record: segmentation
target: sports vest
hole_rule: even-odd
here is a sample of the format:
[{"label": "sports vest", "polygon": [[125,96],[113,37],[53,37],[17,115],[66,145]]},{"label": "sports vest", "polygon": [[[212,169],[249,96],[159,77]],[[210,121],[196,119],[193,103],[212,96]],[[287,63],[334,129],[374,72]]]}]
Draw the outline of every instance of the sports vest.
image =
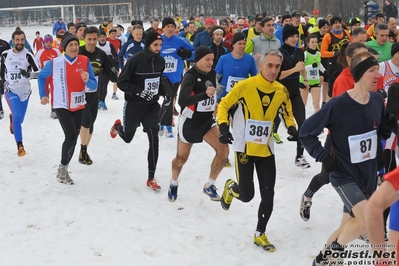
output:
[{"label": "sports vest", "polygon": [[390,66],[389,61],[386,61],[384,62],[385,66],[385,72],[383,76],[383,89],[384,87],[385,91],[388,91],[389,86],[393,83],[395,82],[399,82],[399,76],[395,75],[392,70]]},{"label": "sports vest", "polygon": [[[304,63],[306,68],[308,84],[311,85],[316,85],[320,83],[319,66],[319,65],[321,61],[321,54],[318,50],[315,54],[312,54],[307,51],[305,51],[305,56],[306,58]],[[301,74],[300,78],[300,82],[303,83],[304,79]],[[312,67],[312,66],[315,62],[318,66],[316,67]]]}]

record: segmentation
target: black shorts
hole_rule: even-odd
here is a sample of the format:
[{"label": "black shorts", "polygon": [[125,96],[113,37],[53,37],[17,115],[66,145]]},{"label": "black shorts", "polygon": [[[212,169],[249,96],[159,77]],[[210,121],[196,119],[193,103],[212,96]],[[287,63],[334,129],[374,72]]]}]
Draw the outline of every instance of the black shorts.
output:
[{"label": "black shorts", "polygon": [[347,183],[333,188],[336,190],[344,204],[344,208],[343,211],[350,214],[353,218],[354,216],[352,210],[355,205],[364,200],[367,200],[372,195],[368,193],[364,193],[358,186],[358,185],[353,182],[350,183]]},{"label": "black shorts", "polygon": [[141,123],[143,127],[151,127],[158,128],[160,123],[159,116],[160,106],[158,102],[125,102],[124,107],[123,124],[124,128],[124,132],[128,133],[131,132],[135,132],[137,128]]},{"label": "black shorts", "polygon": [[[311,89],[316,87],[320,88],[321,87],[320,84],[319,82],[319,84],[311,85],[309,85],[309,91],[311,91]],[[300,83],[300,87],[301,89],[305,89],[307,87],[302,83]]]},{"label": "black shorts", "polygon": [[180,140],[184,143],[199,143],[203,142],[203,138],[206,133],[213,127],[217,125],[217,124],[213,117],[211,117],[205,120],[200,120],[187,118],[183,116],[180,116],[179,121],[178,129],[178,133]]},{"label": "black shorts", "polygon": [[90,133],[94,132],[93,131],[93,125],[96,120],[98,112],[98,91],[91,93],[86,93],[86,103],[83,114],[82,122],[82,126],[86,128],[90,128]]}]

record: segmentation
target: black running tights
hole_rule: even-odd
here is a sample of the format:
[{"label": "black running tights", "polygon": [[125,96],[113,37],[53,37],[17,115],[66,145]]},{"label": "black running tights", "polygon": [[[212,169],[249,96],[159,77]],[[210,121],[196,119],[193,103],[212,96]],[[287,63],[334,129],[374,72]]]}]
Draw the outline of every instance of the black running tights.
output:
[{"label": "black running tights", "polygon": [[57,115],[59,123],[60,123],[65,135],[65,139],[62,146],[61,159],[61,165],[68,165],[74,153],[75,148],[81,126],[83,114],[83,110],[80,110],[73,112],[63,108],[54,109]]},{"label": "black running tights", "polygon": [[273,211],[274,191],[276,176],[276,172],[275,159],[274,155],[266,157],[247,156],[245,153],[235,152],[236,173],[239,191],[236,191],[239,195],[238,199],[244,202],[248,202],[252,200],[255,192],[253,179],[254,173],[254,168],[256,168],[261,196],[261,200],[258,212],[258,221],[256,230],[260,232],[265,232],[268,221]]}]

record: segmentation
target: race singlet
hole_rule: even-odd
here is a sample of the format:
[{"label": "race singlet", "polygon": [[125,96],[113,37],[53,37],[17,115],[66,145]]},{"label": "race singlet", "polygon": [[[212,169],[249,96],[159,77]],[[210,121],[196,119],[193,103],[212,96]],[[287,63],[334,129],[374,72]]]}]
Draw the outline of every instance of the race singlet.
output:
[{"label": "race singlet", "polygon": [[70,105],[70,109],[74,109],[86,104],[85,97],[85,91],[80,91],[82,92],[72,92],[71,95]]},{"label": "race singlet", "polygon": [[155,95],[157,95],[159,90],[160,78],[158,77],[154,78],[149,78],[145,79],[144,84],[144,90],[150,91]]},{"label": "race singlet", "polygon": [[377,144],[377,132],[378,131],[374,130],[367,133],[357,135],[349,136],[348,141],[350,153],[351,163],[356,164],[354,163],[359,163],[376,158]]},{"label": "race singlet", "polygon": [[165,61],[165,66],[164,73],[173,73],[177,71],[177,67],[178,61],[177,59],[171,56],[166,56],[164,57]]},{"label": "race singlet", "polygon": [[267,144],[272,130],[272,122],[270,121],[262,121],[258,120],[248,119],[246,122],[245,135],[244,139],[246,142],[250,142],[258,144]]},{"label": "race singlet", "polygon": [[231,76],[229,76],[227,81],[226,92],[229,92],[234,86],[234,85],[240,81],[246,79],[244,78],[237,77]]},{"label": "race singlet", "polygon": [[216,104],[217,100],[216,92],[213,96],[208,98],[208,99],[198,102],[197,106],[196,111],[201,112],[210,112],[215,110],[215,109]]}]

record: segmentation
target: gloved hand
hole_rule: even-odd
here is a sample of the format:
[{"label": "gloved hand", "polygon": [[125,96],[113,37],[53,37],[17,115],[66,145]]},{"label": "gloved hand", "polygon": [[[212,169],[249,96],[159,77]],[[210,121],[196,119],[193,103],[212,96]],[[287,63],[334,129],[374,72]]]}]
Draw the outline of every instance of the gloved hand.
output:
[{"label": "gloved hand", "polygon": [[185,47],[181,47],[176,51],[178,52],[176,52],[178,56],[179,56],[184,60],[185,60],[190,57],[191,57],[192,53],[190,50],[183,48]]},{"label": "gloved hand", "polygon": [[378,89],[376,92],[380,94],[382,94],[380,95],[384,98],[382,99],[385,99],[387,98],[387,94],[385,90],[383,89]]},{"label": "gloved hand", "polygon": [[318,66],[318,64],[317,63],[313,63],[312,66],[313,68],[317,68]]},{"label": "gloved hand", "polygon": [[20,69],[20,74],[26,78],[30,78],[30,73],[29,73],[24,69]]},{"label": "gloved hand", "polygon": [[323,163],[322,161],[325,171],[328,173],[338,170],[340,167],[340,165],[338,161],[330,155],[329,155],[324,159]]},{"label": "gloved hand", "polygon": [[334,51],[334,57],[338,55],[339,51]]},{"label": "gloved hand", "polygon": [[165,106],[169,106],[172,100],[172,97],[168,96],[170,95],[165,95],[164,98],[163,105]]},{"label": "gloved hand", "polygon": [[397,119],[395,115],[387,111],[385,111],[383,118],[381,122],[380,126],[383,132],[397,132],[398,128]]},{"label": "gloved hand", "polygon": [[229,130],[229,126],[225,123],[223,123],[219,125],[219,129],[220,133],[219,137],[219,141],[224,144],[232,144],[233,139],[234,140],[232,135]]},{"label": "gloved hand", "polygon": [[290,136],[287,137],[287,140],[290,141],[298,141],[299,135],[297,130],[294,126],[290,126],[287,131],[287,132]]},{"label": "gloved hand", "polygon": [[140,97],[147,101],[151,101],[152,100],[154,95],[151,91],[144,90],[140,93]]}]

